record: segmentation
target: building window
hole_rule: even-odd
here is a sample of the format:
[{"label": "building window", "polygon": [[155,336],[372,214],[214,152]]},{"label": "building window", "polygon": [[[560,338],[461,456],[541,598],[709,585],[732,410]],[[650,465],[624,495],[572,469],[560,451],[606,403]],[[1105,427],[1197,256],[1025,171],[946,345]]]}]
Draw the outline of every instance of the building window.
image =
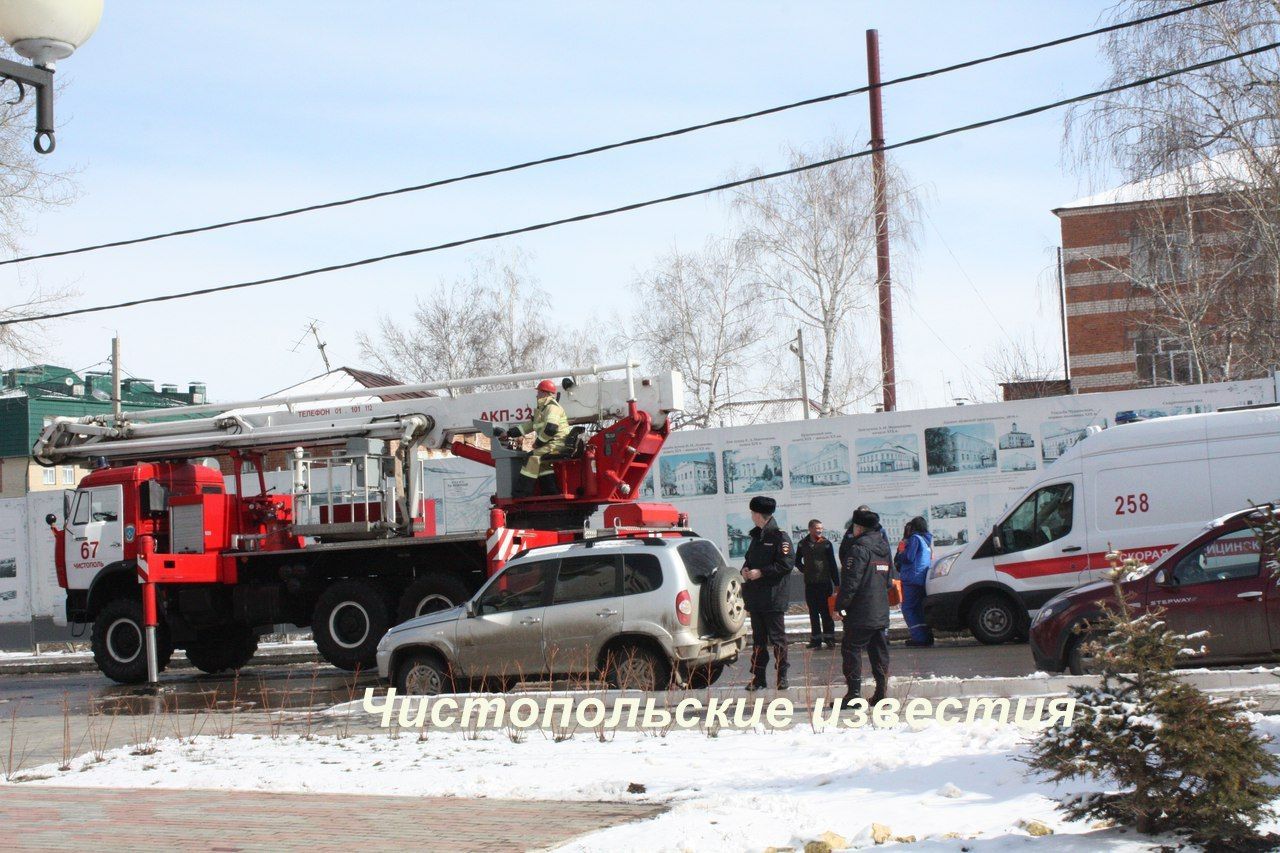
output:
[{"label": "building window", "polygon": [[1136,337],[1135,344],[1136,373],[1139,381],[1153,385],[1178,384],[1193,384],[1201,381],[1192,353],[1177,339],[1146,334]]},{"label": "building window", "polygon": [[1189,236],[1186,232],[1172,232],[1163,234],[1137,235],[1130,238],[1130,274],[1135,282],[1147,286],[1168,284],[1187,280],[1190,276],[1192,253]]},{"label": "building window", "polygon": [[47,467],[42,469],[42,484],[48,486],[53,486],[57,484],[56,477],[56,469]]},{"label": "building window", "polygon": [[63,485],[74,485],[76,477],[76,474],[74,466],[62,466],[62,473],[61,477]]}]

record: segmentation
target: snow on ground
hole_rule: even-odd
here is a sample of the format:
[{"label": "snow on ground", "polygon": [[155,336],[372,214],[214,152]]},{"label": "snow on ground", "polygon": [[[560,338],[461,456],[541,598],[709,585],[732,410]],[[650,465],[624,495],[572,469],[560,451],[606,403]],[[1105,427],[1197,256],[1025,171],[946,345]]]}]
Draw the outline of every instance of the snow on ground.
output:
[{"label": "snow on ground", "polygon": [[[772,845],[799,847],[830,829],[860,847],[872,846],[871,823],[887,824],[896,836],[916,836],[915,850],[1071,850],[1150,850],[1154,840],[1062,820],[1049,799],[1066,791],[1028,779],[1020,757],[1033,734],[1009,724],[980,723],[947,726],[933,723],[914,727],[813,730],[805,725],[788,730],[722,731],[714,738],[698,730],[673,730],[667,734],[619,732],[602,741],[591,731],[580,731],[559,743],[536,730],[521,733],[437,731],[307,738],[242,734],[155,742],[155,751],[127,747],[109,751],[99,763],[90,756],[76,758],[67,772],[50,765],[32,770],[23,784],[220,789],[505,798],[644,801],[667,804],[670,809],[656,818],[594,833],[568,846],[569,850],[759,850]],[[1056,831],[1052,837],[1031,838],[1019,822],[1039,819]],[[1280,735],[1278,719],[1257,717],[1261,730]],[[627,793],[631,783],[645,786],[642,794]]]},{"label": "snow on ground", "polygon": [[[92,652],[86,648],[45,647],[38,654],[30,651],[10,651],[0,650],[0,663],[36,663],[53,659],[64,661],[92,660]],[[259,644],[258,655],[267,656],[274,652],[297,651],[315,648],[314,641],[308,637],[296,637],[283,640]]]}]

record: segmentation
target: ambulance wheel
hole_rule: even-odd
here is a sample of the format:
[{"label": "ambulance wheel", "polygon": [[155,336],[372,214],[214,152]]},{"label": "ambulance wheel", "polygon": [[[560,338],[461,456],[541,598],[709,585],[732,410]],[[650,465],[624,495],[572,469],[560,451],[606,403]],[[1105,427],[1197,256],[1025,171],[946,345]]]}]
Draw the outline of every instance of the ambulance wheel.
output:
[{"label": "ambulance wheel", "polygon": [[382,588],[371,582],[362,580],[342,580],[332,584],[321,594],[317,602],[312,621],[313,638],[322,657],[336,667],[350,671],[358,669],[369,670],[376,666],[376,647],[391,625],[391,609]]},{"label": "ambulance wheel", "polygon": [[[141,601],[130,596],[110,600],[98,613],[94,621],[91,637],[91,647],[96,664],[102,673],[114,681],[124,684],[136,684],[145,682],[148,676],[145,643],[145,634]],[[158,672],[166,668],[173,651],[167,627],[161,620],[156,632]]]},{"label": "ambulance wheel", "polygon": [[463,603],[470,597],[466,587],[456,575],[438,574],[419,577],[412,581],[400,596],[397,608],[397,624],[401,623],[425,614],[450,609]]},{"label": "ambulance wheel", "polygon": [[968,619],[969,627],[974,636],[982,643],[990,645],[999,645],[1013,640],[1017,635],[1024,613],[1020,613],[1020,606],[1015,604],[1008,596],[997,593],[988,593],[978,598],[970,608]]},{"label": "ambulance wheel", "polygon": [[242,625],[232,625],[208,632],[200,637],[198,641],[188,644],[184,651],[191,664],[206,674],[215,674],[226,671],[235,671],[240,669],[251,660],[257,650],[258,639],[251,629]]}]

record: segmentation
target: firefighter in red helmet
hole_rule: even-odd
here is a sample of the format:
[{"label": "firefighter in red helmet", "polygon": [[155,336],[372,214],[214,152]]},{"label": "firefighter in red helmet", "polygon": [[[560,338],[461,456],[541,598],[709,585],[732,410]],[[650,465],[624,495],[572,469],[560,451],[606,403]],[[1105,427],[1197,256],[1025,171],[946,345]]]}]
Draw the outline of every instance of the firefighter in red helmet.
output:
[{"label": "firefighter in red helmet", "polygon": [[508,437],[517,438],[533,431],[535,437],[534,445],[515,485],[515,497],[524,497],[532,495],[537,482],[541,494],[555,494],[558,490],[551,463],[547,456],[558,454],[564,450],[569,431],[567,414],[556,399],[556,387],[553,381],[546,379],[537,384],[537,399],[534,416],[531,422],[510,427]]}]

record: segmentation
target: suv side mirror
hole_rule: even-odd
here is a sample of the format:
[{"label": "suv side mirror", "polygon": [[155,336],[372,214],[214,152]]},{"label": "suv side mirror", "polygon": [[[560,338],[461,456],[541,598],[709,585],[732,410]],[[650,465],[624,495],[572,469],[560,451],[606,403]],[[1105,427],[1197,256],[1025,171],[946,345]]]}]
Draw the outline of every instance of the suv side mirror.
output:
[{"label": "suv side mirror", "polygon": [[474,599],[467,601],[465,605],[465,613],[468,618],[474,618],[477,614],[477,605]]},{"label": "suv side mirror", "polygon": [[1176,585],[1177,583],[1176,579],[1170,573],[1163,569],[1157,571],[1153,579],[1157,585],[1166,586]]}]

